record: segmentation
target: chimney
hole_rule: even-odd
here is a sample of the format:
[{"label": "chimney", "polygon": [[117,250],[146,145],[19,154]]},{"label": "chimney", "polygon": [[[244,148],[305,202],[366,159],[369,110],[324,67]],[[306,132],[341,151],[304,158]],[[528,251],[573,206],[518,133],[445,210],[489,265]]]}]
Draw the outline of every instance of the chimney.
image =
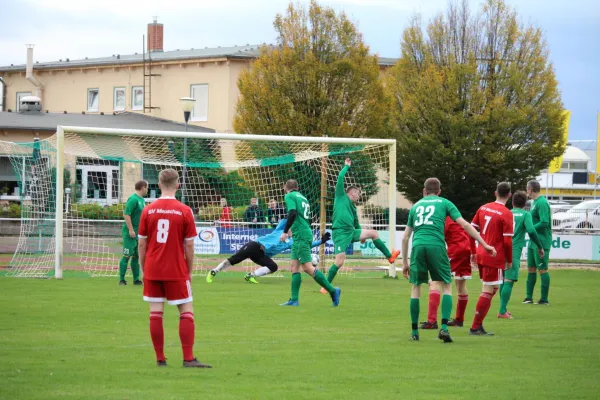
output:
[{"label": "chimney", "polygon": [[157,23],[157,17],[153,17],[153,23],[148,24],[148,42],[147,44],[149,52],[163,52],[163,24]]},{"label": "chimney", "polygon": [[33,50],[34,44],[27,44],[27,54],[26,75],[26,79],[33,84],[36,88],[36,96],[41,99],[42,95],[43,87],[41,83],[37,80],[33,73]]}]

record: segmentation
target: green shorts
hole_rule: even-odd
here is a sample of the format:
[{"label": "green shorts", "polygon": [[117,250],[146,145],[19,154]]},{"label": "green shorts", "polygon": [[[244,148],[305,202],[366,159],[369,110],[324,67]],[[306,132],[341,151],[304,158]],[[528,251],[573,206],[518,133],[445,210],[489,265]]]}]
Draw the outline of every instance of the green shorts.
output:
[{"label": "green shorts", "polygon": [[515,282],[518,281],[521,260],[520,259],[522,252],[524,246],[517,246],[513,247],[513,251],[512,264],[504,272],[504,279],[510,280]]},{"label": "green shorts", "polygon": [[441,246],[435,246],[419,245],[412,248],[410,260],[410,283],[417,285],[421,284],[425,284],[429,282],[429,277],[434,281],[438,281],[446,283],[451,283],[452,277],[450,264],[446,248]]},{"label": "green shorts", "polygon": [[341,253],[345,253],[350,244],[359,241],[362,230],[363,229],[345,230],[336,229],[332,231],[332,238],[334,245],[334,254],[336,255]]},{"label": "green shorts", "polygon": [[130,257],[137,256],[138,252],[138,244],[137,235],[135,239],[130,237],[129,233],[125,233],[127,234],[123,234],[123,255],[127,257]]},{"label": "green shorts", "polygon": [[302,264],[308,263],[312,262],[311,247],[311,242],[304,240],[294,240],[292,245],[291,254],[291,260],[298,260]]},{"label": "green shorts", "polygon": [[537,247],[533,246],[528,247],[527,260],[527,264],[528,268],[536,268],[539,270],[547,270],[548,268],[550,249],[544,249],[544,257],[542,260],[539,256]]}]

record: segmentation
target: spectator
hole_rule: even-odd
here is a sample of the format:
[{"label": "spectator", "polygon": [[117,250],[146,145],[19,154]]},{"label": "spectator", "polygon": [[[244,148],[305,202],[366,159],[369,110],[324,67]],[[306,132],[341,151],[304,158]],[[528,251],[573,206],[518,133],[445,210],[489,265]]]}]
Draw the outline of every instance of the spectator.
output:
[{"label": "spectator", "polygon": [[227,204],[227,202],[226,198],[221,198],[220,200],[220,204],[222,208],[219,221],[220,223],[220,227],[225,228],[231,228],[232,224],[229,222],[233,219],[231,217],[232,211],[231,207]]},{"label": "spectator", "polygon": [[278,202],[274,199],[269,199],[269,207],[267,211],[267,218],[272,228],[276,228],[279,222],[285,215],[285,210],[279,206]]},{"label": "spectator", "polygon": [[252,198],[250,202],[250,206],[246,210],[244,216],[245,221],[250,223],[250,228],[259,228],[263,226],[259,223],[265,222],[263,210],[258,207],[258,202],[257,198]]}]

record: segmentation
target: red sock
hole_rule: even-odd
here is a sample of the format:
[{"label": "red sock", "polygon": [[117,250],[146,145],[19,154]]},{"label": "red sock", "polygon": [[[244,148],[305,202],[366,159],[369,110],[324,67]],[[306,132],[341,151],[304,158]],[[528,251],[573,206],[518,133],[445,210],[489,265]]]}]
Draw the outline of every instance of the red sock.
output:
[{"label": "red sock", "polygon": [[436,290],[432,290],[429,292],[428,311],[428,322],[433,323],[437,321],[437,317],[440,301],[440,291]]},{"label": "red sock", "polygon": [[498,291],[500,289],[497,287],[496,286],[493,290],[492,298]]},{"label": "red sock", "polygon": [[468,301],[468,294],[464,295],[459,294],[458,297],[456,316],[455,320],[462,322],[464,322],[464,316],[466,308]]},{"label": "red sock", "polygon": [[483,292],[480,296],[476,306],[476,310],[472,327],[472,329],[476,329],[480,328],[486,315],[489,310],[491,305],[491,300],[494,294]]},{"label": "red sock", "polygon": [[193,350],[195,334],[194,316],[192,312],[187,312],[180,315],[179,332],[180,340],[182,345],[183,355],[183,359],[186,361],[190,361],[194,359]]},{"label": "red sock", "polygon": [[163,318],[163,312],[150,312],[150,334],[156,355],[157,361],[165,361],[164,348],[164,341]]}]

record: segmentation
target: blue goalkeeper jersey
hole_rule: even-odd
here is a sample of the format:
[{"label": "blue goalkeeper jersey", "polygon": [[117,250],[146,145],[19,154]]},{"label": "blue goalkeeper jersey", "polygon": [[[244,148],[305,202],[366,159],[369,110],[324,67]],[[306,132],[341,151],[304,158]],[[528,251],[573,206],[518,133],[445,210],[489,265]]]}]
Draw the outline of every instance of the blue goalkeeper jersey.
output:
[{"label": "blue goalkeeper jersey", "polygon": [[[274,231],[267,235],[257,238],[256,242],[260,243],[265,249],[265,256],[272,257],[287,250],[291,249],[293,242],[292,238],[285,242],[280,242],[280,237],[284,230],[285,226],[287,222],[287,219],[282,219],[277,226]],[[321,241],[319,240],[313,242],[311,246],[314,247],[321,245]]]}]

